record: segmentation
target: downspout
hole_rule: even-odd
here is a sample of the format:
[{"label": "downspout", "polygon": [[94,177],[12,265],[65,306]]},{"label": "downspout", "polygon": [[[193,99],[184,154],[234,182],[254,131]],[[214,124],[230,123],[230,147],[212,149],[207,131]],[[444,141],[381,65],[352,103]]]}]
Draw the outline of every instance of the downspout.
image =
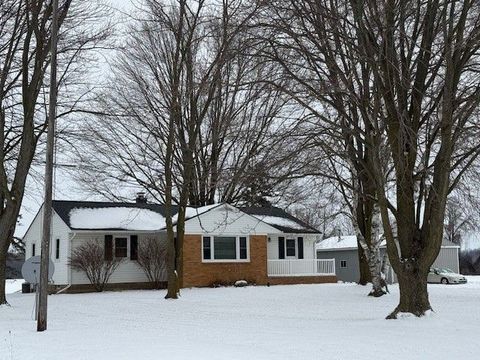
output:
[{"label": "downspout", "polygon": [[[68,271],[67,269],[68,274],[68,278],[67,282],[68,282],[67,286],[66,286],[58,291],[56,294],[60,294],[64,292],[70,288],[72,284],[72,271],[70,266],[68,266],[68,262],[67,261],[67,265]],[[67,254],[71,255],[71,251],[72,247],[73,239],[76,237],[77,233],[73,233],[73,236],[71,236],[68,242],[67,249]]]},{"label": "downspout", "polygon": [[[69,239],[68,248],[68,253],[70,257],[73,247],[73,241],[77,234],[78,233],[74,232],[72,237]],[[69,267],[67,262],[68,270],[68,286],[71,286],[72,284],[72,270],[70,265]]]}]

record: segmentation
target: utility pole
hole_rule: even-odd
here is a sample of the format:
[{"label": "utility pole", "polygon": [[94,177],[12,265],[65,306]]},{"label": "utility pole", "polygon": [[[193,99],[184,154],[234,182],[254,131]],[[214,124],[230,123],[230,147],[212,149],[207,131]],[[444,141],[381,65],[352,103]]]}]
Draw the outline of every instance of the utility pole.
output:
[{"label": "utility pole", "polygon": [[45,175],[45,192],[43,210],[43,227],[41,249],[40,280],[39,287],[39,305],[37,319],[37,331],[39,332],[47,330],[48,277],[50,254],[51,222],[52,216],[53,171],[54,153],[56,108],[57,96],[57,50],[58,28],[58,0],[52,0],[51,50],[51,63],[50,86],[47,143]]}]

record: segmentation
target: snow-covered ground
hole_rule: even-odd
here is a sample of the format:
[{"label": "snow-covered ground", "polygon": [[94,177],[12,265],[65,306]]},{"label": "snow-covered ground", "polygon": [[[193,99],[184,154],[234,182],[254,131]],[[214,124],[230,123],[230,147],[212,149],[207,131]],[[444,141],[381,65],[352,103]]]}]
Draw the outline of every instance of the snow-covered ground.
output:
[{"label": "snow-covered ground", "polygon": [[16,292],[21,291],[22,285],[22,283],[25,281],[23,280],[7,280],[6,283],[6,292],[7,294],[11,294]]},{"label": "snow-covered ground", "polygon": [[49,297],[49,330],[44,333],[36,333],[32,315],[34,295],[16,293],[9,296],[11,307],[0,307],[0,359],[16,360],[95,359],[223,359],[273,360],[288,359],[355,359],[402,359],[443,360],[477,358],[480,351],[480,344],[477,339],[480,320],[480,278],[469,277],[469,283],[464,285],[429,285],[430,298],[436,312],[431,316],[420,319],[383,320],[395,306],[398,299],[398,287],[392,285],[390,295],[377,299],[367,297],[368,288],[350,284],[336,284],[182,290],[181,300],[163,300],[164,291],[107,292],[99,294],[58,295]]}]

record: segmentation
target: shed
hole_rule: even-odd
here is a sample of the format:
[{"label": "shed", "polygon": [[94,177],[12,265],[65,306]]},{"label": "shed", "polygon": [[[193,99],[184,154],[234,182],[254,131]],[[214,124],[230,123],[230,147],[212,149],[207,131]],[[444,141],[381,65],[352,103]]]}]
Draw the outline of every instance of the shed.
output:
[{"label": "shed", "polygon": [[[317,259],[335,259],[335,267],[338,280],[346,282],[358,282],[360,275],[357,239],[355,235],[349,236],[337,236],[325,239],[316,244],[316,250]],[[459,274],[459,246],[447,240],[443,240],[439,254],[432,267],[448,268]],[[389,283],[396,282],[396,278],[392,269],[387,275],[387,279]],[[386,250],[385,240],[381,245],[380,249],[383,257]]]}]

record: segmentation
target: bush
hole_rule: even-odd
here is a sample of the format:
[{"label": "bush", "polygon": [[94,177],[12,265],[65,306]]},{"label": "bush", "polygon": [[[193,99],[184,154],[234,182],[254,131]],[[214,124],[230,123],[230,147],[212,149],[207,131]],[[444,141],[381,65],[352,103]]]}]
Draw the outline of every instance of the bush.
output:
[{"label": "bush", "polygon": [[167,250],[166,242],[153,238],[148,238],[138,242],[138,250],[137,261],[140,266],[155,289],[160,289],[164,287],[167,272],[166,268]]},{"label": "bush", "polygon": [[90,282],[94,287],[96,291],[100,292],[104,290],[107,283],[114,272],[123,260],[123,258],[117,258],[113,257],[112,260],[105,260],[104,250],[98,241],[92,241],[87,242],[76,248],[72,251],[72,255],[69,259],[69,265],[75,270],[80,271],[85,273]]}]

